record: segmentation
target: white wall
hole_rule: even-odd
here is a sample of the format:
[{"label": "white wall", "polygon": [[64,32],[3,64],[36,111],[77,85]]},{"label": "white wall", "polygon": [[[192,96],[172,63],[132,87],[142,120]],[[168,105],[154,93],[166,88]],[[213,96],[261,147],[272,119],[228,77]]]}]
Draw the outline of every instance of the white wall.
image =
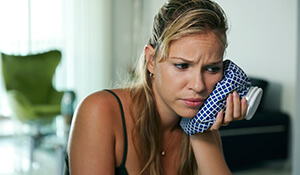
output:
[{"label": "white wall", "polygon": [[246,71],[248,75],[264,78],[270,82],[269,90],[266,97],[266,106],[270,109],[281,110],[290,114],[293,118],[295,114],[295,102],[296,84],[296,56],[297,52],[296,47],[297,39],[297,0],[269,0],[255,0],[251,1],[245,0],[216,0],[224,9],[229,19],[230,30],[229,35],[229,46],[227,52],[227,57],[231,58],[241,66]]},{"label": "white wall", "polygon": [[[296,110],[295,114],[296,114],[293,124],[293,151],[292,149],[293,154],[292,161],[293,159],[292,166],[293,168],[292,175],[299,175],[300,173],[300,148],[299,150],[300,146],[300,116],[299,118],[300,110],[299,106],[300,102],[300,50],[298,49],[297,60],[297,76],[296,94],[296,100],[295,102],[296,106]],[[300,6],[300,0],[298,0],[298,6],[297,4],[298,10],[298,20],[297,18],[298,26],[298,35],[297,37],[298,41],[297,48],[298,48],[300,47]]]},{"label": "white wall", "polygon": [[[229,33],[229,46],[227,52],[227,57],[231,58],[239,64],[249,75],[264,78],[270,82],[269,88],[266,97],[265,105],[270,109],[276,110],[280,110],[291,115],[292,129],[292,150],[291,154],[293,175],[300,174],[299,163],[300,165],[300,155],[299,148],[300,144],[299,129],[300,122],[299,117],[295,115],[300,113],[299,106],[300,92],[299,78],[300,76],[300,51],[297,58],[297,48],[298,50],[297,41],[300,45],[300,38],[297,39],[297,31],[299,35],[299,28],[297,15],[299,13],[297,0],[255,0],[251,1],[245,0],[216,0],[224,9],[228,17],[231,30]],[[296,98],[296,91],[298,94],[298,98]],[[297,77],[297,70],[298,72],[298,80]]]},{"label": "white wall", "polygon": [[113,45],[113,67],[112,72],[113,78],[112,82],[121,83],[127,76],[129,70],[135,66],[135,62],[140,56],[142,52],[144,47],[147,43],[152,27],[152,23],[154,15],[163,2],[159,0],[143,0],[113,0],[113,39],[112,37]]},{"label": "white wall", "polygon": [[113,60],[111,73],[113,76],[113,83],[115,82],[120,83],[126,76],[129,70],[131,65],[130,61],[132,57],[132,46],[133,40],[132,42],[133,14],[133,5],[131,1],[125,0],[113,0],[113,5],[112,3],[113,8],[112,17],[113,21],[112,26],[113,33],[112,40],[113,44],[112,57],[112,62]]}]

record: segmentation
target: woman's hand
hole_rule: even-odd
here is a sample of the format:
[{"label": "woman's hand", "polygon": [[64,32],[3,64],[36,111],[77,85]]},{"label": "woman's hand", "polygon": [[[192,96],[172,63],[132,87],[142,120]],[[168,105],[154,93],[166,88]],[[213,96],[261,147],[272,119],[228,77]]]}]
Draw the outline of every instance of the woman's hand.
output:
[{"label": "woman's hand", "polygon": [[206,131],[211,131],[218,130],[221,126],[225,126],[229,124],[231,122],[235,120],[242,120],[246,116],[247,108],[247,100],[244,98],[240,99],[238,94],[235,90],[233,93],[228,95],[226,105],[226,112],[224,117],[224,112],[223,110],[219,112],[213,125]]}]

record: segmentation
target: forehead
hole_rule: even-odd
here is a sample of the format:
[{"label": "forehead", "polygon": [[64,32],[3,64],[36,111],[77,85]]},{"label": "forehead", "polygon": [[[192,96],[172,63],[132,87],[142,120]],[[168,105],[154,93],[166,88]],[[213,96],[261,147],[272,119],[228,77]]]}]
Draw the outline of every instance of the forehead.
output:
[{"label": "forehead", "polygon": [[210,31],[204,31],[206,32],[201,32],[188,34],[180,36],[175,39],[174,39],[170,42],[170,46],[175,43],[180,43],[180,42],[184,43],[188,41],[191,42],[200,42],[204,44],[212,44],[221,46],[221,43],[220,43],[218,38],[215,33],[214,33]]},{"label": "forehead", "polygon": [[212,32],[207,32],[203,33],[197,33],[184,36],[176,40],[173,40],[170,44],[169,53],[169,57],[176,56],[176,57],[180,56],[185,57],[191,57],[191,58],[199,56],[204,55],[215,57],[223,57],[224,49],[220,43],[216,35]]}]

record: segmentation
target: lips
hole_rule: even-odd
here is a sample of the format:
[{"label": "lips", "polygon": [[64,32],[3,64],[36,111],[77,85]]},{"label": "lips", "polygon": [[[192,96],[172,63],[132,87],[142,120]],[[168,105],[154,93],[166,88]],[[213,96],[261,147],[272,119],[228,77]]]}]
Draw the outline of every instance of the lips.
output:
[{"label": "lips", "polygon": [[195,108],[199,108],[204,102],[204,99],[196,98],[189,98],[187,99],[183,99],[183,101],[187,106]]}]

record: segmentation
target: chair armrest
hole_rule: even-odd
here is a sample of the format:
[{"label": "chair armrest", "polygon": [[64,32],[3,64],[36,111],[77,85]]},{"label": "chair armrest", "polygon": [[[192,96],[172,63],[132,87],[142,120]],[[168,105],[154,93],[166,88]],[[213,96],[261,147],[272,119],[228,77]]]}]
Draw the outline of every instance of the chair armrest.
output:
[{"label": "chair armrest", "polygon": [[70,90],[66,91],[64,91],[64,94],[61,101],[61,114],[64,115],[68,115],[72,116],[74,112],[74,105],[73,107],[76,97],[76,95],[74,91]]}]

